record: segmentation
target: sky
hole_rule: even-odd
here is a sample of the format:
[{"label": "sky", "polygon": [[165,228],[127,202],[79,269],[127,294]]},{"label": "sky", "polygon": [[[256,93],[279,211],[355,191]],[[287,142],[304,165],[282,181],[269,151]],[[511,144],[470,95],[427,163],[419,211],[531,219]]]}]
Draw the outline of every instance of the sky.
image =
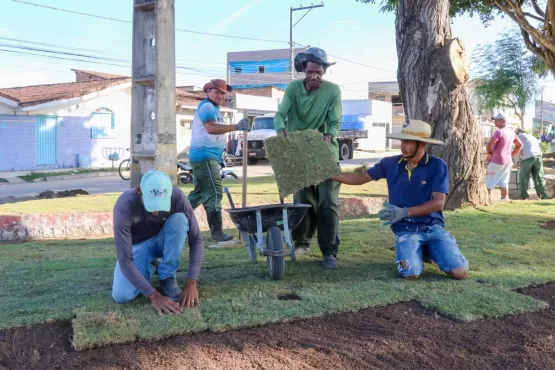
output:
[{"label": "sky", "polygon": [[[98,0],[94,1],[72,0],[0,0],[0,87],[10,87],[75,81],[72,68],[131,75],[132,27],[131,23],[89,17],[30,5],[26,2],[126,21],[132,21],[133,0]],[[225,78],[226,52],[235,51],[287,48],[289,39],[289,8],[310,3],[297,0],[217,0],[207,1],[175,0],[175,21],[177,29],[264,39],[273,41],[246,40],[198,34],[190,32],[176,31],[176,64],[184,68],[178,70],[176,85],[192,85],[201,86],[211,78]],[[294,27],[293,40],[301,44],[321,47],[328,53],[351,61],[337,60],[337,64],[329,69],[325,78],[340,85],[345,98],[367,98],[367,81],[395,81],[397,61],[395,42],[394,13],[380,13],[379,5],[363,4],[353,0],[324,0],[324,7],[314,9]],[[464,17],[452,20],[452,35],[461,38],[465,44],[469,58],[477,45],[495,41],[501,32],[515,26],[509,19],[498,19],[486,28],[477,18]],[[58,46],[70,48],[68,52],[90,54],[119,61],[99,60],[93,63],[47,58],[4,51],[9,49],[6,44],[14,44],[59,50]],[[555,83],[547,81],[544,100],[555,100]],[[303,15],[301,10],[294,13],[295,21]],[[32,44],[33,42],[54,45],[46,46]],[[36,51],[22,51],[36,54]],[[66,56],[75,59],[80,57]]]}]

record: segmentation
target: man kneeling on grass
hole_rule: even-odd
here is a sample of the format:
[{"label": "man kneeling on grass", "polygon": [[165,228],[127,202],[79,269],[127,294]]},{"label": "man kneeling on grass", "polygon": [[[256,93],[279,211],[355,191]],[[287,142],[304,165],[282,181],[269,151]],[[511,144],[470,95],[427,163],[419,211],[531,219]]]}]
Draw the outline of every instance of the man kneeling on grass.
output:
[{"label": "man kneeling on grass", "polygon": [[[197,221],[186,195],[178,188],[173,185],[171,179],[165,172],[149,171],[142,178],[139,187],[125,191],[118,199],[113,209],[114,231],[117,261],[114,273],[112,296],[117,303],[126,303],[137,297],[140,293],[149,298],[158,313],[182,313],[182,307],[192,307],[199,302],[196,283],[203,258],[203,243]],[[181,252],[188,237],[190,247],[188,276],[182,291],[176,281],[176,272],[179,266]],[[162,294],[158,293],[149,283],[156,269],[155,264],[158,264],[157,268]]]},{"label": "man kneeling on grass", "polygon": [[395,235],[396,265],[400,275],[409,280],[416,280],[423,271],[423,255],[428,256],[438,265],[441,270],[458,280],[465,279],[467,275],[468,264],[457,245],[456,239],[444,229],[443,208],[449,188],[447,165],[443,160],[426,153],[426,144],[444,144],[440,141],[431,138],[431,126],[425,122],[416,120],[408,120],[404,125],[401,133],[387,135],[388,138],[401,140],[401,155],[384,158],[373,167],[364,172],[340,174],[331,179],[347,185],[359,185],[375,180],[386,179],[388,187],[389,201],[378,214],[379,220],[386,221],[383,225],[390,225]]}]

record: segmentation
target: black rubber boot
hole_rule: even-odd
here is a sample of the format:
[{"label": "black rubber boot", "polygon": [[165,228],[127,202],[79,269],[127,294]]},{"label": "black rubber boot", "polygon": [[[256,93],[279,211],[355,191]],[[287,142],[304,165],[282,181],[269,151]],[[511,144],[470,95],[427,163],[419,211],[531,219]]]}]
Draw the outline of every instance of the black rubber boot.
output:
[{"label": "black rubber boot", "polygon": [[211,239],[217,242],[223,242],[228,241],[233,239],[233,237],[223,232],[223,223],[221,210],[217,212],[211,212],[207,213],[207,217],[211,233]]}]

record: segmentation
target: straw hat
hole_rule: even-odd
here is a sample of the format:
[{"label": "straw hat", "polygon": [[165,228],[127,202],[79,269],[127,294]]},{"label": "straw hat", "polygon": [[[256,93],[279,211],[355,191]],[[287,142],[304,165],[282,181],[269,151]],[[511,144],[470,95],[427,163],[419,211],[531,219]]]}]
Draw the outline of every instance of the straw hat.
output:
[{"label": "straw hat", "polygon": [[427,123],[420,120],[409,119],[405,121],[405,122],[400,133],[394,133],[386,135],[386,138],[401,140],[411,140],[423,142],[432,144],[445,145],[442,141],[435,139],[431,139],[431,126]]}]

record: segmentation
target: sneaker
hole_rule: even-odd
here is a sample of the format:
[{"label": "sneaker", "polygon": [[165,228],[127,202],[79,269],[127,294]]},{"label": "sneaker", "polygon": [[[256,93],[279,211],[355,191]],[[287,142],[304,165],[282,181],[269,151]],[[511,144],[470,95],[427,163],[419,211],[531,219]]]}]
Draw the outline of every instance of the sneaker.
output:
[{"label": "sneaker", "polygon": [[160,285],[162,293],[162,294],[174,301],[178,301],[180,297],[181,293],[181,290],[178,285],[174,278],[166,278],[168,279],[160,280]]},{"label": "sneaker", "polygon": [[337,262],[335,256],[331,255],[325,255],[323,259],[322,265],[324,269],[333,269],[337,268]]}]

